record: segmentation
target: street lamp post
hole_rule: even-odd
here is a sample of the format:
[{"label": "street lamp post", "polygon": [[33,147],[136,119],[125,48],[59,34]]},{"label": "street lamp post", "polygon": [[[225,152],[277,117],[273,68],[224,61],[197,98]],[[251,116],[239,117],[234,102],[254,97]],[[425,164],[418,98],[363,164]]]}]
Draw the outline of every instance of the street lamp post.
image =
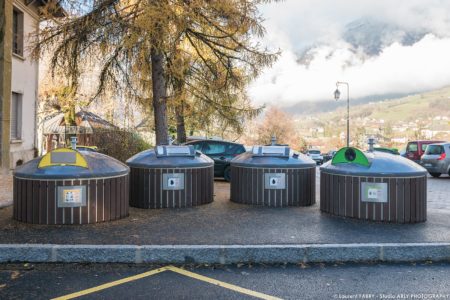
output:
[{"label": "street lamp post", "polygon": [[346,85],[347,87],[347,137],[346,135],[347,141],[347,147],[349,147],[350,140],[349,125],[349,85],[347,82],[338,82],[340,81],[336,82],[336,89],[334,93],[335,100],[337,101],[340,97],[339,85]]}]

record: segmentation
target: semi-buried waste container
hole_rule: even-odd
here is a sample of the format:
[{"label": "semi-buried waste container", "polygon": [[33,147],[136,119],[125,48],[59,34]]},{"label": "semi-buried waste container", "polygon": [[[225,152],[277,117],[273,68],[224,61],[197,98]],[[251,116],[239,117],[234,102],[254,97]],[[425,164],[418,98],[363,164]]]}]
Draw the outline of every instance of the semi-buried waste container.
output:
[{"label": "semi-buried waste container", "polygon": [[382,152],[374,151],[363,152],[355,148],[342,148],[337,152],[332,160],[320,168],[321,179],[320,192],[320,211],[339,216],[374,221],[400,223],[413,223],[426,221],[427,179],[426,170],[415,163],[400,156]]},{"label": "semi-buried waste container", "polygon": [[141,208],[149,208],[153,209],[162,208],[175,208],[190,207],[209,203],[213,201],[214,180],[214,161],[200,152],[195,150],[193,146],[158,146],[153,150],[147,150],[137,154],[128,160],[127,163],[131,170],[130,177],[130,206]]},{"label": "semi-buried waste container", "polygon": [[129,167],[115,159],[100,153],[88,151],[83,151],[61,148],[50,152],[43,156],[32,160],[17,168],[14,173],[14,191],[13,218],[19,221],[37,224],[84,224],[115,220],[128,216],[128,203]]},{"label": "semi-buried waste container", "polygon": [[308,157],[302,154],[291,151],[289,147],[285,146],[255,146],[251,152],[244,153],[235,158],[231,162],[231,201],[239,203],[266,206],[275,207],[298,206],[308,206],[315,203],[315,191],[316,163]]}]

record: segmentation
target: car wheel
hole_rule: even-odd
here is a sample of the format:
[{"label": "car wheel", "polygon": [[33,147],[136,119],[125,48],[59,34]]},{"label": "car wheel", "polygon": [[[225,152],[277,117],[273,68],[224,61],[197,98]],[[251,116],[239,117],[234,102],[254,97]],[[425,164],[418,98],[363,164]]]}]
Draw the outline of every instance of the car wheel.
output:
[{"label": "car wheel", "polygon": [[224,171],[224,179],[228,182],[230,182],[231,178],[231,170],[230,166],[227,166]]},{"label": "car wheel", "polygon": [[430,175],[433,177],[437,178],[441,176],[441,173],[431,173],[430,171]]}]

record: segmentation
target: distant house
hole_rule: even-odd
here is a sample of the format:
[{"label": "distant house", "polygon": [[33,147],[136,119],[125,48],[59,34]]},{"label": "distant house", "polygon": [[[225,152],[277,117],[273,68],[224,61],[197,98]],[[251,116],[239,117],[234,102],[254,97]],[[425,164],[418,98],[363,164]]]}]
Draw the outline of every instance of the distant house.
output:
[{"label": "distant house", "polygon": [[154,123],[153,119],[147,117],[142,120],[134,129],[134,131],[138,133],[141,138],[147,142],[154,145],[156,142],[156,138],[154,128]]},{"label": "distant house", "polygon": [[323,127],[313,127],[309,129],[309,132],[312,137],[323,137],[325,131]]},{"label": "distant house", "polygon": [[[38,76],[39,62],[31,60],[29,50],[29,35],[38,31],[41,18],[38,12],[39,8],[47,2],[43,0],[32,1],[28,0],[1,0],[0,5],[0,97],[0,159],[1,169],[5,170],[12,169],[35,156],[36,152],[36,106],[38,91]],[[58,13],[64,14],[62,8]]]},{"label": "distant house", "polygon": [[93,137],[96,131],[103,130],[117,130],[117,127],[93,113],[86,111],[78,111],[75,116],[75,120],[76,126],[70,126],[66,124],[64,113],[56,113],[45,118],[41,127],[43,132],[39,135],[42,137],[42,142],[38,143],[41,145],[40,153],[45,153],[54,149],[67,146],[67,137],[77,135],[79,145],[95,146],[95,141]]},{"label": "distant house", "polygon": [[406,144],[406,143],[408,140],[408,138],[404,137],[395,137],[391,139],[391,142],[398,144]]}]

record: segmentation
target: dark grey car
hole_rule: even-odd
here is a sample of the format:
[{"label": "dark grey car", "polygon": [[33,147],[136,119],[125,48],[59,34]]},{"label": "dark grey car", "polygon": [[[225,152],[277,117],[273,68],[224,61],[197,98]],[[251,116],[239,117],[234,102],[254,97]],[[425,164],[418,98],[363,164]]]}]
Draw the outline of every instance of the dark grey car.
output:
[{"label": "dark grey car", "polygon": [[438,177],[442,174],[450,174],[450,143],[437,143],[428,145],[424,154],[421,158],[420,164],[434,177]]},{"label": "dark grey car", "polygon": [[214,173],[215,177],[223,177],[226,181],[230,181],[231,171],[230,165],[230,161],[235,157],[242,153],[246,152],[245,147],[241,144],[226,141],[218,140],[198,140],[196,141],[187,142],[186,145],[193,145],[195,149],[202,152],[209,157],[214,160]]}]

